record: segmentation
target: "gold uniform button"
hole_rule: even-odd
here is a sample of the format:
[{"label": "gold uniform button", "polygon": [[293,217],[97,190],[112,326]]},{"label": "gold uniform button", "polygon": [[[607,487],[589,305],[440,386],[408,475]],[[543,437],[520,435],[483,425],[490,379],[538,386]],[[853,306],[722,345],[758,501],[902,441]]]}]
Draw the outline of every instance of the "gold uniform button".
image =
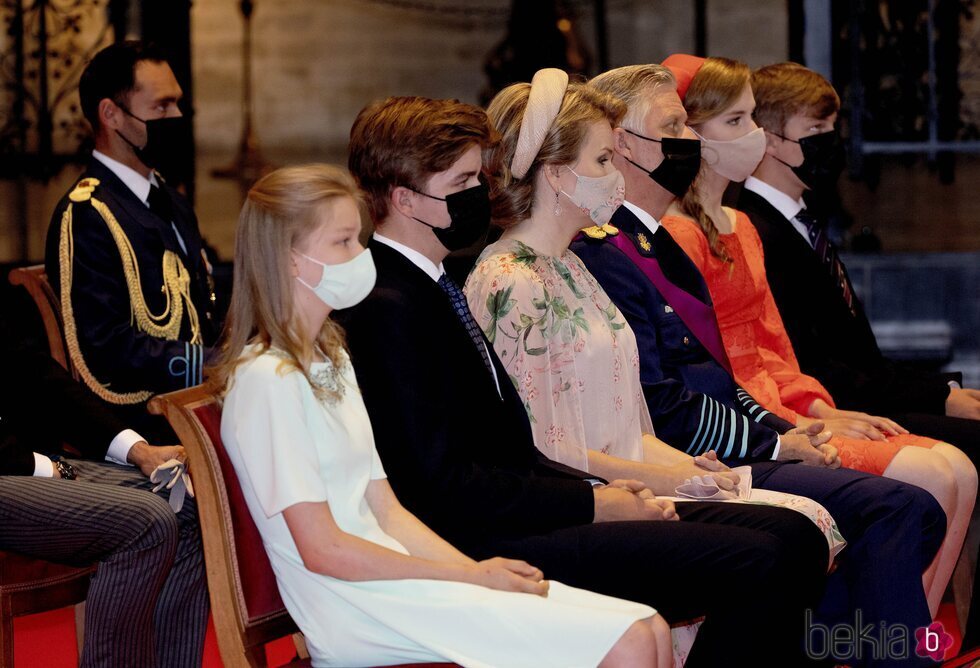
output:
[{"label": "gold uniform button", "polygon": [[687,346],[690,344],[690,340],[688,336],[684,336],[683,339],[683,343],[686,347]]}]

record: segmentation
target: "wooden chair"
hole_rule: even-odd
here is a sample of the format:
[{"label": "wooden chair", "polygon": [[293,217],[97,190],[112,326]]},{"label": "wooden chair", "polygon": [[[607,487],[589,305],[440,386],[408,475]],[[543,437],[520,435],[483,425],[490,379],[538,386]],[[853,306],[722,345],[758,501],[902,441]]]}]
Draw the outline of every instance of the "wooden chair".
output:
[{"label": "wooden chair", "polygon": [[[84,604],[91,576],[96,567],[76,568],[36,559],[0,550],[0,668],[13,667],[13,618],[75,605],[77,644],[80,655],[84,634]],[[71,372],[70,359],[64,344],[63,327],[58,301],[46,277],[43,264],[11,270],[9,280],[12,284],[24,286],[32,297],[42,317],[52,357]]]},{"label": "wooden chair", "polygon": [[[216,399],[202,385],[154,397],[149,404],[150,412],[167,418],[187,452],[197,502],[212,610],[221,658],[226,668],[266,666],[264,644],[298,631],[286,609],[279,594],[274,574],[258,530],[249,513],[237,476],[224,448],[220,435],[221,409]],[[289,666],[310,665],[305,660]]]},{"label": "wooden chair", "polygon": [[186,450],[193,478],[204,549],[209,592],[220,654],[225,668],[266,667],[264,644],[297,631],[297,627],[286,611],[278,591],[271,565],[266,554],[257,528],[251,518],[233,468],[222,445],[220,435],[221,410],[214,397],[202,386],[154,397],[149,404],[149,412],[167,417]]},{"label": "wooden chair", "polygon": [[[80,569],[44,561],[9,552],[0,552],[0,668],[14,668],[13,625],[14,617],[49,611],[75,604],[83,604],[86,598],[91,574],[95,571],[95,566]],[[83,607],[78,605],[76,609],[76,628],[79,653],[81,653],[83,637]]]},{"label": "wooden chair", "polygon": [[41,316],[45,330],[51,357],[78,379],[65,343],[64,334],[64,324],[61,312],[60,303],[46,276],[44,265],[34,265],[11,270],[8,281],[14,285],[20,285],[25,288],[34,301]]}]

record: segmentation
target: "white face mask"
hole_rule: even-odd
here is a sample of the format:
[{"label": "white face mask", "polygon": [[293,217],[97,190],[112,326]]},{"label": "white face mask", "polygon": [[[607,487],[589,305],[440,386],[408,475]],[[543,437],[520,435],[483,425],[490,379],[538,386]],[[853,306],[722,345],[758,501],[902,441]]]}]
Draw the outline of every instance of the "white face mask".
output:
[{"label": "white face mask", "polygon": [[574,193],[570,195],[563,190],[560,190],[573,204],[587,214],[597,226],[605,225],[611,218],[616,209],[623,203],[625,195],[625,181],[622,173],[616,170],[602,177],[586,177],[580,176],[569,167],[568,169],[575,175],[577,179]]},{"label": "white face mask", "polygon": [[372,290],[376,281],[376,269],[370,249],[366,249],[351,260],[338,264],[326,264],[298,251],[294,252],[323,268],[320,280],[316,286],[308,284],[300,277],[296,277],[299,282],[314,292],[318,298],[333,309],[342,309],[351,307],[362,301]]},{"label": "white face mask", "polygon": [[724,141],[708,139],[695,132],[702,142],[702,158],[708,166],[720,175],[734,182],[741,182],[753,173],[765,155],[766,145],[765,131],[761,128],[756,129],[734,140]]}]

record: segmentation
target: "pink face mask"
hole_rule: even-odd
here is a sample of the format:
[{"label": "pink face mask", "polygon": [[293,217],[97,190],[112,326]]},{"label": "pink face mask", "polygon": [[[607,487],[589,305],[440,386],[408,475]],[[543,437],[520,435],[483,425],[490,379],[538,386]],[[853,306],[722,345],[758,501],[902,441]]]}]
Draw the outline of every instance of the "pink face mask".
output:
[{"label": "pink face mask", "polygon": [[580,176],[569,167],[568,169],[577,177],[575,190],[571,195],[563,190],[560,191],[577,207],[589,216],[594,223],[600,227],[608,223],[616,209],[623,203],[625,192],[625,181],[623,175],[617,170],[601,177],[590,177]]},{"label": "pink face mask", "polygon": [[741,182],[753,173],[765,155],[766,143],[765,132],[761,127],[756,129],[734,140],[724,141],[708,139],[694,132],[701,139],[702,151],[702,158],[709,167],[720,175],[734,182]]}]

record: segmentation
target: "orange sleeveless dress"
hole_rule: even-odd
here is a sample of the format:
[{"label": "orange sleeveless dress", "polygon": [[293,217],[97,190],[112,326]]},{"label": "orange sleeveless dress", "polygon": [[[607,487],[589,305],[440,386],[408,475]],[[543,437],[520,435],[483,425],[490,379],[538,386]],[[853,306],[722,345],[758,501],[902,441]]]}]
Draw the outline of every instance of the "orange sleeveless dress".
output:
[{"label": "orange sleeveless dress", "polygon": [[[713,302],[725,349],[730,361],[736,382],[768,410],[794,424],[798,423],[800,416],[807,416],[809,407],[818,398],[835,407],[829,392],[814,378],[802,373],[767,281],[762,245],[754,226],[744,213],[737,211],[734,233],[720,235],[733,262],[729,264],[710,253],[707,239],[693,220],[666,215],[661,222],[702,273]],[[831,442],[838,449],[843,467],[881,475],[901,448],[908,445],[931,447],[938,441],[910,434],[890,437],[884,442],[834,436]]]}]

